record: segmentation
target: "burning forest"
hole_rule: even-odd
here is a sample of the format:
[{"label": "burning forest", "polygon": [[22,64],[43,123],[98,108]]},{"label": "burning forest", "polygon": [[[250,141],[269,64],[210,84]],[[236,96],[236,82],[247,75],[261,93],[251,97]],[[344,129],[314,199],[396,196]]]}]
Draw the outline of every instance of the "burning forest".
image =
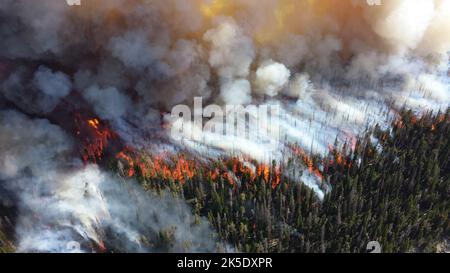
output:
[{"label": "burning forest", "polygon": [[80,5],[69,5],[63,0],[2,0],[0,8],[0,252],[365,252],[368,241],[379,241],[385,252],[448,252],[450,236],[450,58],[450,0],[382,0],[379,6],[364,0],[83,0]]}]

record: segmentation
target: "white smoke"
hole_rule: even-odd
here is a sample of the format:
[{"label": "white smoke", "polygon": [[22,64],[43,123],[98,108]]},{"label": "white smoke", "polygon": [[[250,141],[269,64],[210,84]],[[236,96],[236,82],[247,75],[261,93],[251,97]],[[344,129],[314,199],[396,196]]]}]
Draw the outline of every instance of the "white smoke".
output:
[{"label": "white smoke", "polygon": [[295,76],[293,80],[289,83],[289,86],[284,93],[285,94],[293,98],[298,99],[303,98],[310,89],[313,88],[312,84],[310,80],[310,76],[306,73],[300,73]]},{"label": "white smoke", "polygon": [[226,104],[246,104],[251,102],[250,91],[250,82],[244,78],[247,78],[250,72],[250,66],[255,56],[253,45],[251,39],[245,35],[240,27],[232,20],[227,18],[220,21],[217,27],[209,30],[204,35],[204,40],[211,43],[211,48],[208,61],[212,68],[216,69],[218,76],[219,74],[221,84],[220,89],[221,97]]},{"label": "white smoke", "polygon": [[420,1],[385,1],[373,21],[372,27],[376,33],[390,45],[394,50],[401,52],[407,52],[408,50],[415,49],[419,43],[423,38],[426,31],[433,17],[435,10],[434,1],[418,0]]},{"label": "white smoke", "polygon": [[262,65],[256,70],[256,88],[260,93],[265,94],[271,97],[276,96],[281,89],[288,83],[291,72],[281,63],[270,62],[270,61]]}]

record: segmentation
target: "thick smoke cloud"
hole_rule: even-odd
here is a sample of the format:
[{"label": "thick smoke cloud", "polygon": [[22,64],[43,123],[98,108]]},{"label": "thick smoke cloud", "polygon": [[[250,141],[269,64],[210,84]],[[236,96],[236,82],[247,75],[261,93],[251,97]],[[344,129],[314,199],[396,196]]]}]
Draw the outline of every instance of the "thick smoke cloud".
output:
[{"label": "thick smoke cloud", "polygon": [[[0,116],[0,182],[2,188],[14,193],[19,201],[17,225],[16,229],[17,247],[18,252],[40,251],[45,252],[64,252],[73,251],[69,247],[74,240],[80,243],[91,241],[101,245],[108,231],[115,236],[108,236],[108,243],[122,251],[140,252],[145,251],[173,251],[178,252],[217,251],[216,237],[206,220],[200,219],[198,224],[193,224],[196,220],[185,203],[167,193],[162,196],[144,193],[133,181],[122,181],[102,171],[95,165],[84,166],[72,156],[73,148],[70,137],[59,128],[42,119],[30,119],[23,115],[13,111],[1,111]],[[173,244],[163,249],[158,249],[157,240],[159,233],[167,230],[173,232]],[[81,251],[93,251],[83,247]]]},{"label": "thick smoke cloud", "polygon": [[[294,1],[288,0],[236,1],[138,1],[131,3],[122,0],[108,1],[100,0],[88,1],[78,8],[70,7],[63,1],[44,0],[37,3],[26,1],[4,1],[1,5],[2,23],[2,57],[11,60],[39,60],[59,63],[69,72],[84,75],[84,83],[80,75],[77,87],[115,88],[133,98],[143,113],[150,107],[169,109],[177,103],[190,102],[195,95],[214,100],[239,102],[235,97],[243,97],[240,103],[250,103],[248,89],[242,80],[248,81],[251,86],[250,93],[276,95],[280,84],[251,75],[263,73],[262,67],[272,60],[292,71],[284,71],[281,80],[298,72],[312,74],[310,79],[320,82],[333,80],[338,75],[343,79],[350,80],[367,76],[377,80],[391,73],[399,77],[412,73],[435,73],[440,64],[447,65],[450,42],[446,31],[450,28],[448,16],[449,4],[447,0],[421,1],[402,0],[388,1],[379,6],[370,6],[364,1]],[[19,79],[15,79],[23,85],[32,78]],[[397,55],[403,61],[402,65],[395,62]],[[398,72],[398,66],[410,68]],[[53,69],[57,76],[60,69]],[[65,88],[58,96],[64,96]],[[211,92],[220,95],[211,97]]]},{"label": "thick smoke cloud", "polygon": [[269,63],[264,64],[256,70],[256,85],[258,90],[264,94],[266,94],[271,97],[276,96],[281,89],[289,82],[290,72],[283,64],[279,63],[267,62]]},{"label": "thick smoke cloud", "polygon": [[3,90],[2,94],[6,99],[11,101],[19,107],[33,114],[43,114],[51,112],[57,106],[61,99],[68,95],[72,89],[72,83],[69,76],[61,72],[54,72],[44,66],[40,66],[34,73],[27,67],[21,66],[0,84],[0,88]]},{"label": "thick smoke cloud", "polygon": [[204,35],[204,40],[212,44],[208,60],[211,67],[215,69],[219,77],[221,97],[226,104],[246,104],[251,102],[250,91],[250,83],[246,79],[250,72],[250,67],[255,55],[254,48],[251,39],[244,34],[242,29],[232,20],[228,19],[219,20],[218,26],[207,31]]},{"label": "thick smoke cloud", "polygon": [[[363,0],[135,0],[99,0],[83,1],[80,7],[69,7],[64,0],[5,0],[0,3],[0,107],[43,118],[60,114],[62,103],[76,109],[88,109],[100,118],[108,121],[127,144],[141,148],[155,140],[147,135],[161,123],[171,123],[165,119],[173,106],[181,103],[191,105],[195,96],[202,96],[204,103],[231,104],[278,104],[281,108],[280,128],[282,136],[278,149],[265,149],[263,144],[273,142],[273,135],[261,136],[250,134],[250,140],[234,137],[218,137],[217,133],[192,129],[200,136],[194,140],[175,141],[160,127],[168,145],[193,150],[207,157],[232,153],[268,162],[274,159],[282,162],[287,145],[294,142],[310,153],[327,153],[329,144],[351,142],[372,123],[387,126],[399,108],[406,107],[416,112],[435,111],[449,106],[450,98],[448,71],[450,44],[450,0],[384,0],[380,6],[370,6]],[[94,168],[75,174],[71,166],[58,166],[63,163],[74,164],[69,138],[62,129],[42,120],[31,120],[8,110],[2,112],[1,171],[2,181],[23,181],[17,185],[30,184],[38,193],[49,191],[50,201],[57,193],[50,184],[66,185],[70,170],[75,177],[102,177],[89,184],[96,185],[110,179]],[[63,200],[67,213],[63,219],[85,236],[92,237],[95,221],[90,217],[87,225],[75,209],[75,202]],[[20,249],[27,250],[34,248],[35,241],[42,241],[48,238],[35,238],[33,234],[49,234],[41,230],[29,234]],[[36,130],[32,137],[24,138],[20,132],[28,127]],[[4,129],[17,133],[16,142],[6,134]],[[72,183],[77,194],[84,188],[80,183]],[[54,220],[54,216],[41,216],[45,224]],[[323,195],[310,178],[306,183]],[[36,192],[23,191],[32,201]],[[67,238],[67,233],[62,229],[57,238]],[[34,206],[24,200],[25,212]],[[46,250],[55,250],[61,247],[48,246]],[[97,204],[108,203],[99,197]],[[131,223],[116,223],[117,228]]]},{"label": "thick smoke cloud", "polygon": [[[100,89],[96,86],[92,86],[83,91],[83,96],[87,101],[93,105],[96,113],[103,119],[110,120],[114,120],[119,119],[124,116],[129,110],[131,106],[131,102],[129,98],[114,87],[110,87],[105,89]],[[115,111],[111,111],[112,108]]]}]

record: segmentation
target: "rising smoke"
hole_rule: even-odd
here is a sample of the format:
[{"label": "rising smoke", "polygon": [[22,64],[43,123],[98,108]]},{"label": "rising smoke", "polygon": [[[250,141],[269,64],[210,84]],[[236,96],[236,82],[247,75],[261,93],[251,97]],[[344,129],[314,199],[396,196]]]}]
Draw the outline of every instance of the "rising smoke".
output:
[{"label": "rising smoke", "polygon": [[[63,251],[66,243],[79,237],[99,242],[98,229],[107,226],[124,235],[126,248],[136,251],[153,250],[139,245],[136,236],[146,228],[156,231],[168,225],[177,225],[175,251],[180,250],[185,237],[192,241],[192,251],[214,249],[214,239],[204,242],[200,240],[205,229],[213,237],[207,226],[191,227],[187,206],[180,203],[181,213],[170,213],[170,204],[180,202],[170,198],[121,196],[118,192],[140,192],[134,187],[127,189],[117,179],[93,166],[84,166],[77,159],[65,109],[71,108],[91,111],[103,120],[107,120],[126,143],[142,149],[150,149],[148,143],[156,142],[148,133],[164,130],[156,125],[172,122],[167,118],[172,107],[181,103],[191,105],[194,97],[199,96],[209,103],[242,105],[267,103],[280,105],[282,118],[279,122],[283,136],[279,149],[265,151],[260,144],[268,139],[219,138],[209,131],[198,141],[175,142],[166,132],[165,143],[171,147],[181,146],[206,156],[232,153],[252,157],[261,161],[283,160],[287,143],[295,143],[310,153],[327,153],[329,144],[351,142],[370,124],[378,123],[386,126],[399,108],[406,107],[418,112],[435,111],[449,106],[450,98],[448,67],[450,44],[450,0],[384,0],[380,6],[370,6],[363,0],[96,0],[83,1],[81,6],[68,6],[64,0],[3,0],[0,4],[0,128],[0,181],[21,199],[17,233],[20,251]],[[165,208],[155,213],[164,224],[147,217],[132,220],[133,210],[155,210],[151,207]],[[303,177],[306,183],[322,195],[313,178]]]},{"label": "rising smoke", "polygon": [[[162,251],[154,242],[142,241],[143,234],[150,239],[155,238],[164,230],[171,232],[174,240],[170,247],[162,250],[180,252],[217,251],[216,238],[206,220],[200,219],[198,224],[194,225],[195,219],[184,202],[164,192],[162,196],[145,194],[133,181],[122,181],[118,178],[101,171],[96,165],[83,166],[82,161],[73,158],[71,136],[66,135],[60,128],[43,119],[30,119],[23,115],[14,111],[1,111],[0,116],[0,180],[2,188],[16,194],[19,201],[16,235],[18,243],[17,250],[21,252],[40,251],[62,252],[73,251],[67,247],[74,241],[90,241],[102,246],[106,231],[113,234],[107,237],[109,243],[119,251]],[[89,251],[93,249],[86,248],[81,251]]]}]

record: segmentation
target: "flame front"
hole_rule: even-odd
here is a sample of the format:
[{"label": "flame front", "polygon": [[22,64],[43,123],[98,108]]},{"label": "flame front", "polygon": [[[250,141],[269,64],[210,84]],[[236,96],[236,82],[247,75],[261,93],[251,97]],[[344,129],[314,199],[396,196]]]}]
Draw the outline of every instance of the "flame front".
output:
[{"label": "flame front", "polygon": [[102,160],[105,149],[110,141],[116,136],[114,132],[107,126],[102,123],[98,118],[83,119],[80,114],[76,114],[75,120],[76,126],[76,133],[78,137],[80,137],[83,144],[82,158],[85,163],[89,161],[96,163]]}]

